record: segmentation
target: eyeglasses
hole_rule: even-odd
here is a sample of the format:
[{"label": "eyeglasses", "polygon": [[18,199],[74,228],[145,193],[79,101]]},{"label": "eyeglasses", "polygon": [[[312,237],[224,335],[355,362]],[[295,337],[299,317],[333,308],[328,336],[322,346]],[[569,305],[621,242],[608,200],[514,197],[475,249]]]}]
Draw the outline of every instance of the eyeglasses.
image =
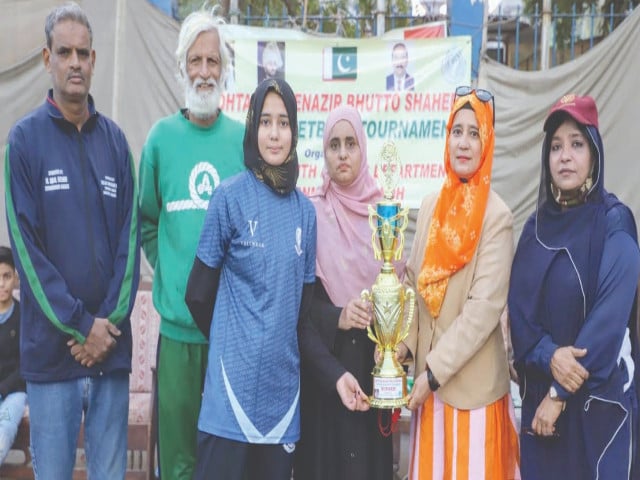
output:
[{"label": "eyeglasses", "polygon": [[454,103],[456,98],[470,95],[474,92],[477,99],[484,103],[491,102],[493,118],[493,126],[495,126],[495,104],[494,97],[492,93],[486,90],[482,89],[475,89],[469,86],[460,86],[455,89]]}]

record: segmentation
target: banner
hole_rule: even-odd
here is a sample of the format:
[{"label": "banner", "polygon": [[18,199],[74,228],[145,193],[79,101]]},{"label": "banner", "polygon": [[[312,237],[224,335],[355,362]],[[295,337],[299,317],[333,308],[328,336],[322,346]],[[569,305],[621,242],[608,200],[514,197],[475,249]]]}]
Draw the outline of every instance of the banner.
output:
[{"label": "banner", "polygon": [[307,195],[321,184],[321,172],[324,164],[322,142],[325,120],[332,109],[345,104],[355,106],[361,114],[368,143],[367,152],[372,174],[377,178],[379,153],[385,141],[390,140],[396,144],[402,165],[396,197],[411,208],[417,208],[425,194],[438,190],[444,177],[443,155],[446,125],[456,86],[469,84],[471,72],[471,42],[469,37],[417,40],[339,39],[281,40],[276,39],[235,41],[230,44],[234,59],[222,105],[223,111],[244,123],[251,94],[259,81],[270,76],[285,78],[297,95],[299,132],[298,153],[301,167],[298,185]]}]

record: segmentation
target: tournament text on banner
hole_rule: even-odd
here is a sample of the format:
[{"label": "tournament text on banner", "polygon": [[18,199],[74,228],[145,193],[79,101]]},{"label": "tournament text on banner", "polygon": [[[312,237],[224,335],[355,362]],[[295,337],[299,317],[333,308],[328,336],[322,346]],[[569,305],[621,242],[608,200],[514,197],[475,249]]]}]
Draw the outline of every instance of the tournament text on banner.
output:
[{"label": "tournament text on banner", "polygon": [[[445,174],[443,159],[446,125],[456,86],[469,84],[471,73],[471,42],[469,37],[450,38],[417,40],[343,39],[284,40],[267,38],[263,40],[237,40],[231,43],[233,66],[221,107],[229,115],[244,122],[248,108],[250,96],[259,81],[271,74],[289,81],[297,97],[299,130],[298,155],[301,167],[298,185],[307,195],[320,185],[323,160],[322,139],[326,117],[331,110],[343,104],[355,106],[362,116],[368,144],[367,152],[373,175],[378,178],[379,151],[386,140],[395,142],[402,165],[395,197],[411,208],[417,208],[425,194],[439,190]],[[399,62],[404,68],[394,68]]]}]

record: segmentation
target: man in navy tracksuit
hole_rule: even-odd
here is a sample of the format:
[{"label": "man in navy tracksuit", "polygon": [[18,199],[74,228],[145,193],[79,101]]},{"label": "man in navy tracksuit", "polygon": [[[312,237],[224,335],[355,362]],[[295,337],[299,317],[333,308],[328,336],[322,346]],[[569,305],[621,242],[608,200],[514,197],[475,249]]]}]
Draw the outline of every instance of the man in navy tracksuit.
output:
[{"label": "man in navy tracksuit", "polygon": [[132,158],[124,134],[112,121],[96,112],[89,90],[95,61],[91,28],[85,13],[75,3],[54,8],[47,18],[45,26],[47,45],[43,50],[44,65],[51,77],[52,86],[43,105],[16,123],[9,134],[5,160],[6,204],[9,231],[21,280],[21,372],[26,381],[30,408],[31,442],[34,470],[38,479],[70,479],[74,468],[77,437],[84,413],[85,442],[88,476],[95,480],[123,479],[125,475],[128,413],[128,380],[131,364],[131,331],[129,316],[133,305],[139,277],[139,234],[136,185]]}]

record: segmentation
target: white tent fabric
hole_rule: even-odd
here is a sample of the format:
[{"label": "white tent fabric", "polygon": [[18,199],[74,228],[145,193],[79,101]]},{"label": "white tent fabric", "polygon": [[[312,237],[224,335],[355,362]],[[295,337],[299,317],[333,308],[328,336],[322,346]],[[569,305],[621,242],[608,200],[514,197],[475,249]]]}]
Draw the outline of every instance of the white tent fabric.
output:
[{"label": "white tent fabric", "polygon": [[640,77],[640,8],[636,8],[632,14],[608,37],[587,53],[569,63],[543,71],[532,72],[516,71],[485,58],[480,69],[479,86],[494,92],[496,105],[496,135],[493,180],[494,189],[503,197],[514,213],[517,233],[521,229],[526,219],[534,210],[537,196],[544,120],[551,106],[566,93],[590,94],[596,101],[599,112],[600,131],[603,137],[605,165],[604,174],[606,188],[631,207],[637,219],[640,219],[640,135],[636,130],[640,124],[640,97],[637,90]]},{"label": "white tent fabric", "polygon": [[[148,131],[156,120],[175,111],[182,102],[182,94],[176,78],[176,65],[174,53],[180,25],[144,0],[77,1],[87,12],[93,31],[93,46],[96,51],[96,62],[91,91],[99,111],[115,120],[125,132],[134,156],[137,162]],[[3,110],[0,120],[1,155],[4,160],[4,144],[10,128],[15,121],[42,103],[50,86],[50,79],[43,66],[42,49],[45,44],[44,19],[52,7],[66,2],[60,0],[0,0],[0,45],[13,45],[14,49],[0,48],[0,104]],[[6,223],[3,218],[0,222],[0,244],[5,245],[9,243]],[[0,201],[1,212],[5,211],[4,184],[4,171],[3,167]],[[149,265],[143,265],[141,270],[144,276],[150,273]]]},{"label": "white tent fabric", "polygon": [[[569,63],[541,72],[516,71],[486,59],[482,61],[478,86],[494,91],[496,103],[496,142],[493,185],[514,212],[517,236],[526,218],[533,210],[537,194],[543,121],[551,105],[564,94],[572,92],[593,95],[600,109],[600,126],[605,146],[605,186],[631,206],[636,216],[640,218],[640,190],[637,186],[640,168],[635,162],[640,155],[640,135],[634,131],[640,123],[640,100],[635,89],[640,75],[640,8],[636,8],[620,27],[590,52]],[[177,81],[174,54],[180,25],[144,0],[84,0],[79,2],[87,12],[92,23],[97,60],[92,89],[98,110],[114,119],[125,131],[134,156],[138,158],[149,128],[158,119],[175,111],[182,104],[182,93]],[[0,97],[0,138],[5,139],[12,124],[43,101],[51,82],[42,65],[41,52],[44,41],[44,19],[51,6],[65,2],[58,0],[0,0]],[[255,38],[255,30],[230,26],[228,36],[236,39]],[[5,221],[0,221],[0,244],[8,244]],[[4,212],[4,182],[1,183],[0,207]],[[304,34],[287,29],[290,38],[301,38]]]}]

